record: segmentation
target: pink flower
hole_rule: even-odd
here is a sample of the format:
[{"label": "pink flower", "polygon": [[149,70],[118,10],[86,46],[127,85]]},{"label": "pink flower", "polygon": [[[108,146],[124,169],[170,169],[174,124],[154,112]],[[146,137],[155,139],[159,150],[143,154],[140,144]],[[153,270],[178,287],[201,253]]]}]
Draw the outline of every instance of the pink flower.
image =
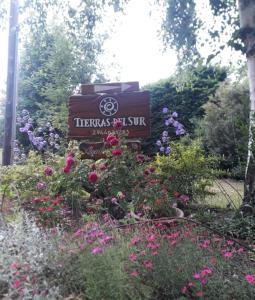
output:
[{"label": "pink flower", "polygon": [[78,229],[74,234],[74,237],[78,237],[82,235],[81,234],[83,233],[83,230],[82,229]]},{"label": "pink flower", "polygon": [[249,274],[245,276],[245,278],[249,284],[254,284],[255,282],[255,276],[250,274]]},{"label": "pink flower", "polygon": [[40,190],[44,189],[46,186],[46,184],[42,182],[38,182],[36,186],[37,189]]},{"label": "pink flower", "polygon": [[199,273],[195,273],[193,276],[194,279],[200,279],[200,274]]},{"label": "pink flower", "polygon": [[142,154],[137,154],[136,156],[136,160],[139,162],[144,162],[145,158],[146,157]]},{"label": "pink flower", "polygon": [[139,236],[135,236],[137,237],[132,238],[131,243],[131,245],[135,245],[142,241],[142,240]]},{"label": "pink flower", "polygon": [[159,252],[155,251],[151,253],[153,257],[154,256],[157,256],[159,254],[157,253]]},{"label": "pink flower", "polygon": [[111,201],[113,204],[117,204],[118,200],[116,197],[113,197],[111,200]]},{"label": "pink flower", "polygon": [[208,280],[205,278],[204,277],[201,281],[202,285],[203,285],[207,284]]},{"label": "pink flower", "polygon": [[244,252],[244,247],[243,249],[242,247],[238,249],[237,252],[240,253]]},{"label": "pink flower", "polygon": [[228,258],[233,256],[233,253],[229,251],[225,251],[224,253],[223,251],[223,256]]},{"label": "pink flower", "polygon": [[208,274],[212,274],[213,271],[209,268],[207,267],[205,267],[201,272],[202,277],[204,277]]},{"label": "pink flower", "polygon": [[190,197],[186,195],[181,195],[179,198],[179,200],[183,201],[186,205],[189,201],[190,199]]},{"label": "pink flower", "polygon": [[167,237],[167,238],[172,239],[177,239],[175,238],[179,237],[179,232],[177,232],[175,233],[169,234]]},{"label": "pink flower", "polygon": [[235,243],[233,241],[229,240],[227,240],[227,245],[233,245]]},{"label": "pink flower", "polygon": [[160,244],[158,243],[148,243],[146,247],[146,248],[154,250],[159,248],[160,246]]},{"label": "pink flower", "polygon": [[132,252],[129,256],[129,260],[132,262],[135,262],[137,259],[137,255],[133,253]]},{"label": "pink flower", "polygon": [[200,298],[201,297],[203,297],[204,293],[202,291],[198,291],[196,294],[196,296]]},{"label": "pink flower", "polygon": [[188,290],[186,286],[184,286],[181,290],[182,295],[183,294],[186,294]]},{"label": "pink flower", "polygon": [[10,268],[14,270],[18,268],[19,268],[19,264],[15,262],[11,264]]},{"label": "pink flower", "polygon": [[138,271],[133,271],[133,272],[129,274],[133,277],[138,277],[139,275]]},{"label": "pink flower", "polygon": [[204,240],[202,244],[200,244],[200,247],[206,249],[204,248],[208,248],[210,244],[210,240],[205,240],[205,242]]},{"label": "pink flower", "polygon": [[189,282],[187,286],[190,288],[194,286],[193,282]]},{"label": "pink flower", "polygon": [[99,166],[99,168],[102,172],[103,171],[107,169],[107,165],[105,163],[101,163]]},{"label": "pink flower", "polygon": [[14,289],[18,289],[20,287],[21,283],[21,281],[19,280],[15,280],[12,286]]},{"label": "pink flower", "polygon": [[44,174],[47,176],[51,176],[53,173],[53,169],[51,167],[47,166],[44,170]]},{"label": "pink flower", "polygon": [[156,240],[156,235],[154,234],[152,234],[147,237],[147,241],[152,242]]},{"label": "pink flower", "polygon": [[94,256],[95,255],[99,253],[102,253],[103,251],[103,249],[99,247],[96,247],[92,249],[91,252]]},{"label": "pink flower", "polygon": [[143,263],[144,267],[148,269],[152,269],[153,266],[152,261],[148,260],[145,260]]},{"label": "pink flower", "polygon": [[97,173],[94,171],[92,172],[90,172],[88,176],[88,178],[89,182],[95,184],[98,179]]}]

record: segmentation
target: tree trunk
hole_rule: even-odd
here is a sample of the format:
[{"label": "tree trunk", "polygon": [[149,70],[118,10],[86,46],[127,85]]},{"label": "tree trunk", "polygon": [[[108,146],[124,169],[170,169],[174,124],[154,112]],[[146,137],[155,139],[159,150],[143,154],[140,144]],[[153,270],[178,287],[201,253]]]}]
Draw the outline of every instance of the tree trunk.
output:
[{"label": "tree trunk", "polygon": [[244,194],[243,207],[244,211],[248,211],[253,212],[255,207],[255,145],[254,141],[255,127],[255,4],[254,0],[238,0],[239,7],[240,23],[240,35],[245,46],[247,60],[248,74],[249,85],[250,95],[250,116],[249,133],[248,152],[246,169],[244,190]]}]

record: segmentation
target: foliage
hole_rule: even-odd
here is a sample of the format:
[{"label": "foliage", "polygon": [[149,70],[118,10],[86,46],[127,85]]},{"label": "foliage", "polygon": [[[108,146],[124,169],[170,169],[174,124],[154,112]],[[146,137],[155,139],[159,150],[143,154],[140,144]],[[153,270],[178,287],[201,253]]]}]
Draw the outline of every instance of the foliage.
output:
[{"label": "foliage", "polygon": [[204,119],[200,124],[204,148],[211,153],[222,156],[220,166],[223,169],[229,169],[234,177],[238,179],[244,179],[244,170],[247,156],[248,138],[249,108],[249,94],[248,87],[244,84],[225,83],[220,86],[215,95],[211,97],[209,102],[204,106],[206,114]]},{"label": "foliage", "polygon": [[[225,41],[223,41],[222,37],[225,33],[226,26],[228,29],[227,44],[240,51],[243,48],[240,42],[238,32],[238,21],[236,5],[236,1],[230,0],[226,1],[218,0],[210,0],[206,10],[211,8],[211,12],[215,19],[214,27],[205,27],[211,18],[204,17],[202,13],[198,14],[198,2],[193,0],[188,1],[166,0],[165,3],[165,11],[162,28],[164,32],[164,41],[166,46],[169,45],[175,49],[178,54],[179,65],[184,65],[196,61],[200,55],[198,49],[204,47],[204,39],[202,42],[200,37],[201,29],[207,30],[207,37],[205,40],[209,45],[216,41],[218,42],[216,47],[208,56],[207,61],[209,61],[218,54],[225,48]],[[200,8],[205,9],[205,6]]]},{"label": "foliage", "polygon": [[166,180],[168,179],[171,183],[171,188],[172,192],[177,191],[179,193],[192,196],[193,198],[197,198],[205,194],[205,187],[211,184],[213,179],[216,175],[212,170],[216,163],[216,157],[210,156],[206,157],[204,152],[201,147],[199,141],[194,141],[189,145],[178,143],[172,143],[172,150],[171,155],[167,156],[163,156],[157,155],[155,163],[156,171]]},{"label": "foliage", "polygon": [[[163,132],[164,126],[162,115],[162,108],[167,107],[172,111],[178,111],[180,122],[185,126],[186,131],[192,134],[194,130],[194,123],[193,119],[202,117],[204,114],[204,110],[202,106],[208,101],[210,95],[213,95],[217,88],[220,82],[225,80],[226,76],[225,70],[220,68],[212,67],[198,66],[200,67],[188,69],[184,76],[185,80],[181,90],[175,76],[167,80],[161,81],[155,84],[149,85],[144,88],[150,90],[151,100],[152,123],[151,125],[152,129],[151,134],[152,138],[147,140],[144,145],[144,151],[150,154],[155,152],[154,137],[158,136]],[[175,134],[171,133],[170,135],[172,138]]]},{"label": "foliage", "polygon": [[73,243],[77,244],[75,253],[67,260],[60,274],[60,280],[67,296],[74,291],[84,299],[135,299],[183,299],[189,299],[205,297],[207,299],[226,299],[236,297],[240,299],[249,299],[254,291],[255,278],[246,251],[232,240],[226,240],[216,235],[212,235],[201,227],[184,224],[179,224],[174,221],[166,225],[159,223],[153,225],[139,224],[134,228],[129,226],[121,230],[112,229],[113,224],[103,227],[96,224],[89,225],[76,231],[71,242],[66,242],[66,253],[70,247],[74,249]]},{"label": "foliage", "polygon": [[196,46],[197,42],[197,32],[200,26],[201,26],[201,22],[197,16],[196,11],[196,4],[194,0],[184,0],[178,1],[172,0],[166,2],[165,14],[162,25],[163,35],[163,40],[165,44],[175,49],[178,56],[179,61],[182,61],[188,58],[195,61],[200,56]]},{"label": "foliage", "polygon": [[61,234],[56,228],[55,230],[55,234],[49,231],[43,231],[39,229],[31,218],[24,214],[23,217],[20,221],[0,227],[0,262],[1,266],[0,271],[0,297],[5,296],[10,299],[18,298],[27,299],[41,297],[45,299],[57,299],[59,292],[59,288],[55,285],[53,281],[49,282],[46,279],[46,274],[50,264],[52,266],[59,254],[54,242],[55,238]]}]

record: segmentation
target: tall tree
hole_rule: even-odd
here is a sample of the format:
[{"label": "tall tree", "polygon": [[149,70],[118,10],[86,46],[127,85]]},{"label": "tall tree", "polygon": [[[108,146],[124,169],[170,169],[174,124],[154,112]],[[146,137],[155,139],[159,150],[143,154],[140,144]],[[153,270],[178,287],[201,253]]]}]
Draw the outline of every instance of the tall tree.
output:
[{"label": "tall tree", "polygon": [[[255,205],[255,146],[254,142],[255,126],[255,35],[255,0],[223,0],[209,0],[209,4],[213,15],[217,17],[220,24],[219,29],[210,29],[208,36],[219,41],[221,37],[227,30],[231,30],[231,36],[227,44],[231,46],[237,50],[241,50],[246,56],[247,60],[249,84],[250,96],[250,122],[249,135],[248,154],[245,181],[244,207],[254,209]],[[166,8],[166,12],[163,24],[163,28],[168,39],[167,39],[179,52],[183,54],[186,61],[192,61],[191,56],[197,56],[198,48],[198,32],[203,23],[197,12],[196,5],[201,5],[202,2],[197,0],[165,0]],[[219,53],[223,48],[222,43],[214,54]],[[209,59],[213,56],[208,56]]]}]

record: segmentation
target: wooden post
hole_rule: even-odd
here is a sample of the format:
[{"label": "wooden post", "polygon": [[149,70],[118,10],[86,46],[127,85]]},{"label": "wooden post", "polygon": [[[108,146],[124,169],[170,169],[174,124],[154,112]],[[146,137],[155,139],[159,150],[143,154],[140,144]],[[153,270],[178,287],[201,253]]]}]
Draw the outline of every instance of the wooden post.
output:
[{"label": "wooden post", "polygon": [[10,6],[9,29],[8,52],[7,84],[6,100],[5,109],[4,136],[3,147],[3,154],[2,165],[9,165],[12,163],[13,155],[13,144],[15,136],[16,118],[16,108],[17,86],[17,60],[18,38],[18,0],[10,0]]}]

